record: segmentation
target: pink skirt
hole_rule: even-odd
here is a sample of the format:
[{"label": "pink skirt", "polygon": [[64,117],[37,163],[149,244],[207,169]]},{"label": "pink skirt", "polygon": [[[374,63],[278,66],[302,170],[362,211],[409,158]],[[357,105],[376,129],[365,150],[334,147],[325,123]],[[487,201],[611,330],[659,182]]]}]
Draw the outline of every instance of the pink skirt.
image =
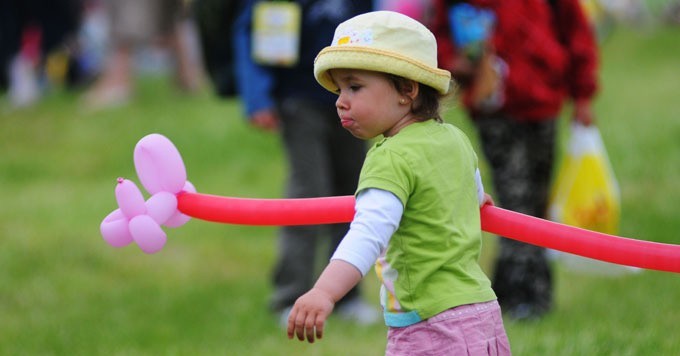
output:
[{"label": "pink skirt", "polygon": [[424,355],[511,355],[511,349],[503,323],[499,302],[495,301],[460,306],[445,311],[427,320],[402,328],[388,328],[388,341],[385,354],[389,356]]}]

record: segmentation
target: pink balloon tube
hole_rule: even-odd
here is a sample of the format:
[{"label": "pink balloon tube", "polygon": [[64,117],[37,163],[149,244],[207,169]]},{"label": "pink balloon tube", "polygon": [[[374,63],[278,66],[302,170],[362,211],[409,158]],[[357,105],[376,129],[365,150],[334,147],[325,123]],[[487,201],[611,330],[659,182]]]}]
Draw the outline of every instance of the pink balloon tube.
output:
[{"label": "pink balloon tube", "polygon": [[[481,227],[484,231],[531,244],[595,259],[623,265],[670,272],[680,273],[680,245],[667,244],[621,237],[578,228],[537,218],[489,205],[484,205],[481,210]],[[183,192],[178,195],[178,209],[186,215],[203,220],[230,224],[283,226],[288,225],[309,225],[351,222],[354,215],[354,196],[344,196],[298,199],[254,199],[226,197],[195,193]]]},{"label": "pink balloon tube", "polygon": [[[153,196],[146,204],[141,193],[135,184],[127,180],[119,179],[115,194],[120,208],[107,216],[100,225],[102,236],[111,246],[122,247],[135,240],[144,252],[154,253],[160,250],[166,242],[166,236],[160,226],[178,227],[192,217],[208,221],[232,224],[285,226],[290,225],[312,225],[350,222],[354,218],[354,196],[343,196],[297,199],[256,199],[225,197],[197,193],[192,184],[186,181],[186,171],[180,154],[170,140],[159,134],[150,134],[143,138],[135,148],[134,159],[137,172],[142,184]],[[569,226],[486,205],[481,208],[481,228],[485,231],[527,243],[599,260],[641,268],[680,273],[680,246],[619,237]]]}]

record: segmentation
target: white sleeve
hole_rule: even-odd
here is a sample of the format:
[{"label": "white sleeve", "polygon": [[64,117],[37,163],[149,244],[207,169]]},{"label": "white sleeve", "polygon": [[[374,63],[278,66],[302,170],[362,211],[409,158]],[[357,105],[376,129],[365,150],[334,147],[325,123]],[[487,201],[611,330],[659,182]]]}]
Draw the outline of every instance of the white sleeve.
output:
[{"label": "white sleeve", "polygon": [[484,203],[485,193],[482,181],[481,175],[479,169],[477,169],[475,173],[475,179],[477,187],[477,194],[478,200],[480,207]]},{"label": "white sleeve", "polygon": [[355,215],[348,231],[331,258],[346,261],[354,266],[365,276],[386,247],[392,235],[397,229],[403,213],[403,206],[400,200],[392,193],[381,189],[369,188],[360,192],[357,197],[355,205]]}]

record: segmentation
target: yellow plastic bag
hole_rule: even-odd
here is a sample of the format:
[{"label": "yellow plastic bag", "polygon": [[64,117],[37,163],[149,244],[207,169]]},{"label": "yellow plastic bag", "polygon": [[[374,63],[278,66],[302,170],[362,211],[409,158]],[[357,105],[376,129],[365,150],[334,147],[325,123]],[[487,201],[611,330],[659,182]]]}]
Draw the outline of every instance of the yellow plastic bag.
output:
[{"label": "yellow plastic bag", "polygon": [[569,225],[614,235],[618,233],[620,217],[620,194],[618,184],[612,169],[598,129],[593,125],[587,127],[576,123],[572,125],[567,151],[559,169],[555,182],[552,189],[548,212],[549,219]]},{"label": "yellow plastic bag", "polygon": [[[620,218],[620,191],[598,129],[592,125],[587,127],[580,124],[573,123],[566,153],[560,166],[551,193],[547,215],[550,220],[573,226],[614,235],[618,234]],[[552,250],[552,256],[560,261],[566,267],[572,271],[593,274],[614,276],[626,273],[639,272],[639,268],[618,265]]]}]

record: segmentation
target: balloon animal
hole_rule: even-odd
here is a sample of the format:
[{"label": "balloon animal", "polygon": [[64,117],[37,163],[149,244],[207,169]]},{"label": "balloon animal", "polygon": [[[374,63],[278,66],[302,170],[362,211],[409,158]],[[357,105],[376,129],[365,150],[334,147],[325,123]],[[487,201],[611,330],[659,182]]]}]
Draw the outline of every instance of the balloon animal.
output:
[{"label": "balloon animal", "polygon": [[[254,199],[227,197],[197,193],[195,188],[187,179],[186,171],[180,153],[168,138],[159,134],[150,134],[140,140],[134,150],[134,162],[137,174],[143,186],[151,195],[146,202],[138,187],[130,180],[118,178],[115,195],[119,207],[104,218],[100,226],[100,231],[105,241],[115,247],[124,247],[135,241],[143,252],[151,254],[160,251],[167,241],[167,236],[161,226],[180,227],[192,217],[208,221],[232,224],[257,225],[307,225],[349,222],[354,218],[354,196],[343,196],[297,199]],[[481,227],[484,231],[535,245],[608,262],[642,268],[680,273],[680,245],[667,244],[627,238],[591,231],[544,220],[485,204],[481,209]]]}]

